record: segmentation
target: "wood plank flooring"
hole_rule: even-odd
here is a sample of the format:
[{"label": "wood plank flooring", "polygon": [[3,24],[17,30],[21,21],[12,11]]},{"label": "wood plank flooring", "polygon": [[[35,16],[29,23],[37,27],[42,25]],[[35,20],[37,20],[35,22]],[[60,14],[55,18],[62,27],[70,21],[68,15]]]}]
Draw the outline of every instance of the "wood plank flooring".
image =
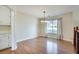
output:
[{"label": "wood plank flooring", "polygon": [[70,42],[65,42],[67,41],[53,39],[41,37],[39,37],[39,38],[27,40],[23,41],[18,43],[18,47],[15,51],[11,51],[10,47],[9,49],[7,49],[0,51],[0,54],[74,54],[75,52],[75,50],[73,46]]}]

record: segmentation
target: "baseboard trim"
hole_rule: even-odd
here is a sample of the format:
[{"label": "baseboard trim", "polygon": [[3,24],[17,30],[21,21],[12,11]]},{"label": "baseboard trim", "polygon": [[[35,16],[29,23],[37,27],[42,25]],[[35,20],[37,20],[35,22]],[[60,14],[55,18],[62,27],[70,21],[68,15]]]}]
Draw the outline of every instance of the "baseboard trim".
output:
[{"label": "baseboard trim", "polygon": [[69,42],[73,44],[73,42],[69,40],[61,39],[64,41]]},{"label": "baseboard trim", "polygon": [[30,37],[32,38],[28,38],[22,39],[18,41],[17,42],[17,43],[27,40],[36,39],[38,37]]}]

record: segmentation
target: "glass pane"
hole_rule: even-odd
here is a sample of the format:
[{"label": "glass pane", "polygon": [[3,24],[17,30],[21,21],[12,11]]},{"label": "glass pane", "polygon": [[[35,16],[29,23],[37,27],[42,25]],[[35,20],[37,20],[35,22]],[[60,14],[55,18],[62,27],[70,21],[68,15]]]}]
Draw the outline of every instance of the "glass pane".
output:
[{"label": "glass pane", "polygon": [[54,20],[47,22],[47,33],[52,33],[57,34],[57,20]]}]

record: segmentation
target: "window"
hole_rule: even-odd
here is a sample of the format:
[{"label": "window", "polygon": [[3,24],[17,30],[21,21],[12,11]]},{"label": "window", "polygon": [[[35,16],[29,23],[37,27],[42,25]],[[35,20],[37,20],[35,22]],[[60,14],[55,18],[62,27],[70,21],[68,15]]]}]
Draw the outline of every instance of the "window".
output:
[{"label": "window", "polygon": [[49,33],[52,33],[57,34],[57,20],[51,20],[53,21],[48,21],[47,24],[47,31],[45,32]]}]

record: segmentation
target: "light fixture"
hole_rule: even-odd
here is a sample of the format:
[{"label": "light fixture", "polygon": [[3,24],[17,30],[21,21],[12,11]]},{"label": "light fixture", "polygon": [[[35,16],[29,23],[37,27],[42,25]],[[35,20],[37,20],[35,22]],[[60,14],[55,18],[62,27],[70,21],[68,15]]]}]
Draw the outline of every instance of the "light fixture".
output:
[{"label": "light fixture", "polygon": [[44,15],[43,20],[40,21],[43,23],[47,23],[48,21],[47,22],[45,15],[46,17],[46,11],[44,9],[43,13]]},{"label": "light fixture", "polygon": [[44,17],[44,21],[45,19],[45,15],[46,11],[43,11]]}]

